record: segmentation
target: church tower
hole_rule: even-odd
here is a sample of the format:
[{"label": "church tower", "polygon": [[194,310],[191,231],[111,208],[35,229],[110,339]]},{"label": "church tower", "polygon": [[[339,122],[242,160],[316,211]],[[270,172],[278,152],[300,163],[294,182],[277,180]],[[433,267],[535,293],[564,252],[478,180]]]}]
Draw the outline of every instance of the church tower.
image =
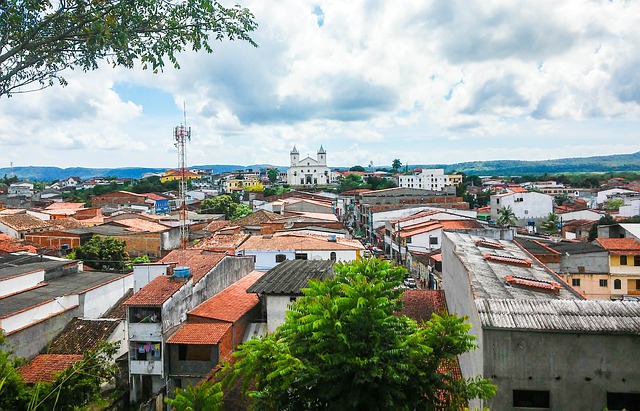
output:
[{"label": "church tower", "polygon": [[299,161],[299,153],[297,149],[294,144],[293,150],[290,152],[291,166],[297,166]]},{"label": "church tower", "polygon": [[326,152],[323,147],[322,144],[321,146],[317,153],[317,157],[319,165],[326,166]]}]

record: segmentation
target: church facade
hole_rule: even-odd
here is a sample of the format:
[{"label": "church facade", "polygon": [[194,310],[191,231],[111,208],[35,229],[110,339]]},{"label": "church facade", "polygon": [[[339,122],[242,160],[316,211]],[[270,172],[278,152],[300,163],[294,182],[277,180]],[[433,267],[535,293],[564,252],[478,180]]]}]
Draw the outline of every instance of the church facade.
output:
[{"label": "church facade", "polygon": [[326,152],[322,146],[318,150],[316,160],[308,156],[302,160],[295,145],[293,149],[290,153],[291,164],[287,172],[287,183],[293,186],[304,186],[327,185],[331,182],[331,171],[326,163]]}]

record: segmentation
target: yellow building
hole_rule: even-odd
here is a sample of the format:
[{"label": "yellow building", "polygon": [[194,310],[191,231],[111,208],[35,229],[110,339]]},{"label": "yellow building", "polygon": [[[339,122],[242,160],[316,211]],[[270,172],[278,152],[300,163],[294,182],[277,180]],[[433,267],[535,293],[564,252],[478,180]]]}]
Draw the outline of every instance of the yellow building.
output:
[{"label": "yellow building", "polygon": [[[182,176],[181,170],[167,170],[164,175],[165,176],[160,177],[160,182],[165,183],[171,181],[180,180]],[[188,180],[194,179],[199,177],[199,175],[195,173],[185,170],[184,175],[185,179]]]},{"label": "yellow building", "polygon": [[621,298],[625,295],[640,296],[640,244],[632,238],[597,238],[596,241],[609,252],[610,276],[610,280],[612,283],[612,298]]}]

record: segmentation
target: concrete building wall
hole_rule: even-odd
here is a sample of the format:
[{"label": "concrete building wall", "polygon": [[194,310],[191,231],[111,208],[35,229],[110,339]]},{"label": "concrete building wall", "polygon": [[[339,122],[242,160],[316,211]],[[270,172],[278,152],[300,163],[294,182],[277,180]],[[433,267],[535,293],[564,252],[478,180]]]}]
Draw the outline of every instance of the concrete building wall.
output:
[{"label": "concrete building wall", "polygon": [[193,286],[192,300],[190,302],[191,306],[189,310],[194,308],[205,301],[242,278],[254,270],[253,257],[245,257],[227,256],[215,266],[212,271]]},{"label": "concrete building wall", "polygon": [[333,214],[333,209],[331,205],[324,206],[319,204],[311,203],[302,201],[290,204],[284,205],[284,212],[289,211],[307,212],[316,213],[322,213]]},{"label": "concrete building wall", "polygon": [[15,293],[35,286],[40,282],[44,281],[44,271],[40,270],[40,271],[33,272],[28,274],[16,276],[4,279],[0,281],[0,297]]},{"label": "concrete building wall", "polygon": [[12,355],[16,357],[23,357],[29,359],[34,357],[42,351],[57,334],[59,334],[74,317],[82,317],[82,311],[80,307],[75,307],[65,311],[7,335],[7,346],[13,351]]},{"label": "concrete building wall", "polygon": [[134,294],[137,292],[158,276],[167,274],[168,265],[154,264],[144,264],[142,265],[135,265],[133,268]]},{"label": "concrete building wall", "polygon": [[267,329],[269,333],[275,332],[278,326],[280,326],[284,321],[285,313],[288,309],[291,303],[291,296],[287,295],[267,295],[266,299],[267,313]]},{"label": "concrete building wall", "polygon": [[116,304],[126,293],[129,289],[133,288],[133,275],[129,274],[109,283],[91,290],[80,296],[79,302],[84,308],[84,318],[99,318]]},{"label": "concrete building wall", "polygon": [[593,273],[591,274],[605,273],[609,273],[609,258],[607,250],[602,250],[604,251],[585,254],[566,254],[561,255],[560,265],[558,269],[560,273]]},{"label": "concrete building wall", "polygon": [[218,364],[219,360],[218,345],[206,345],[210,355],[208,361],[184,360],[180,360],[179,357],[180,344],[166,344],[169,360],[169,375],[173,378],[178,375],[188,375],[192,376],[196,375],[202,377],[208,373],[212,368]]},{"label": "concrete building wall", "polygon": [[79,295],[68,295],[56,298],[52,300],[23,311],[18,312],[10,316],[0,320],[0,327],[7,333],[26,327],[37,322],[51,317],[75,306],[79,305]]},{"label": "concrete building wall", "polygon": [[[442,287],[445,292],[448,312],[460,316],[468,316],[471,324],[470,334],[476,337],[475,343],[478,345],[478,349],[461,354],[459,358],[462,376],[466,378],[484,375],[484,367],[483,352],[485,344],[483,338],[483,332],[476,308],[470,279],[462,262],[455,253],[455,244],[449,239],[446,232],[443,236],[442,259]],[[479,407],[483,404],[472,404]]]},{"label": "concrete building wall", "polygon": [[177,227],[172,229],[161,234],[161,251],[167,251],[172,250],[178,248],[181,244],[181,240],[180,231],[179,227]]},{"label": "concrete building wall", "polygon": [[491,409],[502,410],[513,409],[513,389],[550,391],[550,410],[601,410],[606,408],[607,392],[624,393],[640,393],[640,370],[634,361],[629,361],[629,355],[640,351],[640,337],[628,335],[603,335],[599,334],[497,330],[485,329],[483,333],[484,376],[492,379],[498,387],[497,395],[486,404]]}]

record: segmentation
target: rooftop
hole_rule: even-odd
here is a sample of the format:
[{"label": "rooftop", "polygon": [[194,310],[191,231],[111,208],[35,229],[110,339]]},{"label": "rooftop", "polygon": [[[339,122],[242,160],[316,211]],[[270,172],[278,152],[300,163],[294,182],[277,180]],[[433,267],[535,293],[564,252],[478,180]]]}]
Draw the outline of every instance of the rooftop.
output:
[{"label": "rooftop", "polygon": [[208,250],[206,249],[214,250],[223,248],[234,249],[234,250],[238,247],[247,239],[252,235],[248,234],[227,234],[215,233],[205,238],[194,246],[194,248]]},{"label": "rooftop", "polygon": [[186,266],[190,267],[190,273],[193,278],[193,283],[196,284],[219,263],[225,258],[225,254],[208,252],[206,250],[198,249],[192,249],[178,250],[173,250],[159,261],[161,263],[175,263],[179,266]]},{"label": "rooftop", "polygon": [[259,304],[259,299],[257,295],[251,293],[247,293],[247,289],[263,276],[265,273],[257,271],[253,271],[195,308],[188,312],[189,315],[230,322],[234,322],[238,320],[255,306]]},{"label": "rooftop", "polygon": [[585,300],[532,299],[528,300],[503,299],[476,299],[475,303],[483,327],[490,328],[515,329],[547,331],[554,331],[608,333],[620,333],[638,335],[640,331],[640,304],[633,301]]},{"label": "rooftop", "polygon": [[640,255],[640,243],[632,238],[596,238],[596,242],[598,243],[604,248],[609,251],[610,254],[619,255]]},{"label": "rooftop", "polygon": [[218,344],[226,332],[232,327],[232,323],[194,323],[186,322],[172,335],[168,338],[167,343],[172,344],[214,345]]},{"label": "rooftop", "polygon": [[55,376],[65,370],[70,366],[84,357],[81,355],[55,354],[40,354],[34,358],[31,362],[19,369],[20,374],[26,383],[46,382],[52,382],[55,380]]},{"label": "rooftop", "polygon": [[118,320],[107,320],[105,319],[97,320],[74,318],[65,328],[51,343],[48,350],[48,354],[81,354],[96,347],[100,341],[106,341],[114,332],[120,323]]},{"label": "rooftop", "polygon": [[324,280],[334,277],[333,262],[329,260],[286,260],[271,269],[251,286],[247,289],[247,293],[283,294],[290,295],[300,295],[302,289],[306,287],[309,280],[313,279]]},{"label": "rooftop", "polygon": [[284,232],[271,235],[263,236],[253,236],[246,240],[237,250],[361,250],[365,248],[360,242],[356,240],[337,237],[335,242],[329,241],[327,236],[323,236],[303,233]]},{"label": "rooftop", "polygon": [[173,276],[161,275],[150,282],[129,298],[124,303],[125,305],[144,306],[162,306],[165,301],[166,301],[183,286],[187,283],[188,278],[174,278]]},{"label": "rooftop", "polygon": [[17,231],[48,228],[51,224],[51,222],[42,220],[29,214],[16,214],[12,215],[0,216],[0,222],[9,227]]},{"label": "rooftop", "polygon": [[[515,299],[519,300],[540,299],[583,299],[556,275],[538,262],[530,260],[528,254],[515,243],[510,241],[490,239],[458,232],[445,232],[444,236],[454,243],[454,253],[467,270],[475,299]],[[507,281],[507,277],[515,277],[527,280],[533,284],[559,283],[561,287],[556,295],[539,291],[534,287],[513,286]],[[491,250],[476,244],[477,239],[502,244],[504,247],[498,250]],[[485,258],[485,254],[497,254],[495,258]]]},{"label": "rooftop", "polygon": [[246,226],[259,226],[261,223],[278,219],[283,217],[282,215],[265,210],[261,209],[240,219],[233,221],[233,225]]},{"label": "rooftop", "polygon": [[68,295],[82,294],[87,291],[98,286],[111,282],[120,278],[132,274],[127,274],[93,271],[81,271],[83,272],[72,273],[43,282],[39,287],[26,290],[22,292],[13,294],[0,298],[0,318],[8,317],[18,312],[48,301],[52,301],[61,296]]},{"label": "rooftop", "polygon": [[441,313],[447,311],[445,296],[443,290],[425,290],[418,289],[414,290],[405,290],[401,298],[404,304],[403,309],[398,313],[413,319],[419,323],[425,322],[430,320],[433,313]]}]

